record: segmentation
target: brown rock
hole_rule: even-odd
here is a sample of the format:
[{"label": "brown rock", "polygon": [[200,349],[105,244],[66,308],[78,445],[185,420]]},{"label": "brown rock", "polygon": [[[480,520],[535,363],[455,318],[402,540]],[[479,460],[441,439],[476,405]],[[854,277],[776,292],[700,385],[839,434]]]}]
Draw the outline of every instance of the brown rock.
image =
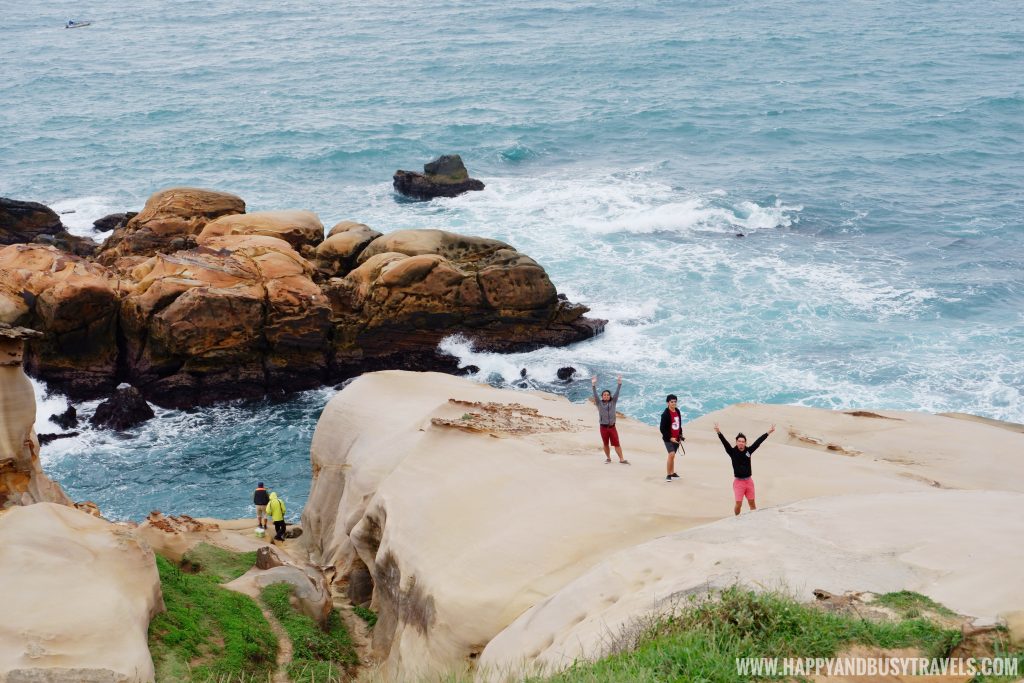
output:
[{"label": "brown rock", "polygon": [[349,221],[343,221],[334,226],[329,233],[327,239],[316,248],[316,260],[318,270],[329,277],[345,275],[355,267],[357,258],[366,247],[382,234],[365,225]]},{"label": "brown rock", "polygon": [[103,263],[113,266],[120,257],[132,255],[151,255],[160,251],[186,248],[193,245],[194,236],[200,233],[207,223],[221,216],[245,212],[245,202],[237,196],[225,193],[193,188],[170,188],[156,193],[148,199],[142,211],[128,221],[123,228],[117,228],[104,244],[100,258]]},{"label": "brown rock", "polygon": [[394,189],[402,194],[416,199],[427,200],[437,197],[454,197],[469,191],[483,190],[485,186],[481,181],[470,178],[460,155],[444,155],[424,165],[424,174],[400,170],[396,172],[393,178]]},{"label": "brown rock", "polygon": [[207,223],[196,239],[201,246],[212,238],[227,235],[258,235],[283,239],[296,249],[300,249],[304,245],[316,246],[324,240],[324,228],[316,214],[310,211],[290,210],[292,211],[269,211],[223,216]]},{"label": "brown rock", "polygon": [[103,267],[66,254],[52,247],[31,245],[11,245],[0,250],[0,321],[30,326],[43,332],[45,336],[30,343],[25,366],[31,373],[48,381],[56,382],[73,395],[95,395],[114,386],[118,352],[116,338],[118,299],[118,281]]},{"label": "brown rock", "polygon": [[55,235],[64,229],[59,216],[50,208],[40,203],[16,200],[0,197],[0,245],[4,245],[30,242],[42,235]]}]

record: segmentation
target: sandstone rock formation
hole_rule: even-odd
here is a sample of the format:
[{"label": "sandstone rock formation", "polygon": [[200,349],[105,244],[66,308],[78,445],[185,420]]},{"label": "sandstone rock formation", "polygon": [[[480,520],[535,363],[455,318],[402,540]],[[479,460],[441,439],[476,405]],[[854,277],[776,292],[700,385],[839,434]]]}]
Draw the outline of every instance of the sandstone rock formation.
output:
[{"label": "sandstone rock formation", "polygon": [[26,505],[42,502],[53,502],[71,506],[71,502],[59,485],[44,475],[39,462],[39,444],[34,431],[36,408],[34,391],[22,368],[22,357],[24,341],[39,334],[37,332],[0,323],[0,509],[16,505]]},{"label": "sandstone rock formation", "polygon": [[156,193],[148,199],[143,210],[133,217],[122,227],[116,228],[104,244],[100,259],[104,264],[114,265],[119,258],[127,256],[148,256],[161,251],[175,251],[195,246],[195,236],[200,233],[208,222],[225,215],[245,213],[245,203],[239,197],[226,193],[194,188],[171,188]]},{"label": "sandstone rock formation", "polygon": [[483,182],[469,177],[467,169],[459,155],[444,155],[424,165],[424,174],[409,171],[397,170],[393,178],[393,186],[396,191],[411,198],[427,200],[437,197],[454,197],[469,191],[482,191],[485,186]]},{"label": "sandstone rock formation", "polygon": [[304,245],[317,246],[324,238],[324,227],[315,213],[308,211],[266,211],[244,214],[234,214],[222,216],[207,223],[195,240],[200,244],[206,244],[211,238],[227,235],[259,235],[279,238],[290,244],[292,248],[298,250]]},{"label": "sandstone rock formation", "polygon": [[333,607],[333,603],[330,588],[321,572],[314,568],[306,565],[301,565],[280,553],[270,550],[263,551],[265,555],[274,552],[274,559],[269,567],[261,568],[257,565],[238,578],[226,584],[225,587],[258,599],[262,588],[277,583],[288,583],[294,587],[293,597],[300,611],[321,624],[325,625]]},{"label": "sandstone rock formation", "polygon": [[[1024,589],[1016,577],[1024,559],[1022,544],[999,543],[999,538],[1020,538],[1024,531],[1024,517],[1014,512],[1024,505],[1024,493],[1004,491],[955,491],[934,489],[910,493],[833,496],[811,499],[705,525],[625,549],[603,561],[549,597],[534,605],[490,641],[478,660],[483,679],[501,681],[507,672],[561,670],[576,661],[599,658],[608,639],[653,612],[670,613],[684,596],[738,584],[754,589],[773,588],[787,590],[803,601],[810,601],[817,586],[836,592],[852,590],[880,593],[908,590],[923,593],[957,612],[988,617],[1024,607]],[[984,519],[983,530],[974,526]]]},{"label": "sandstone rock formation", "polygon": [[29,345],[26,369],[74,398],[102,397],[123,381],[137,387],[148,401],[164,406],[183,407],[232,398],[254,398],[338,382],[368,370],[391,368],[456,370],[456,360],[436,351],[440,340],[459,333],[486,351],[517,351],[587,339],[603,330],[603,321],[584,318],[587,309],[561,298],[542,267],[506,243],[434,230],[407,230],[383,235],[365,225],[346,221],[334,226],[324,241],[321,221],[309,211],[244,212],[244,202],[233,195],[189,188],[172,188],[152,195],[143,211],[124,222],[115,216],[104,224],[118,224],[95,262],[40,245],[13,245],[0,250],[0,321],[38,328],[45,336]]},{"label": "sandstone rock formation", "polygon": [[58,215],[51,209],[43,204],[0,197],[0,245],[5,245],[31,242],[41,235],[55,235],[65,229]]},{"label": "sandstone rock formation", "polygon": [[149,620],[164,607],[153,552],[128,530],[64,505],[41,503],[9,510],[0,519],[0,580],[4,597],[4,617],[0,622],[0,680],[78,683],[83,681],[130,682],[154,680],[154,670],[147,643]]},{"label": "sandstone rock formation", "polygon": [[25,365],[30,373],[57,384],[71,393],[97,394],[111,389],[118,383],[115,379],[118,358],[117,331],[119,300],[119,283],[106,268],[66,254],[51,246],[27,245],[12,245],[0,249],[0,322],[29,326],[46,334],[30,343]]},{"label": "sandstone rock formation", "polygon": [[[302,520],[313,561],[336,568],[336,583],[356,604],[369,600],[379,615],[372,646],[391,677],[414,677],[487,661],[499,666],[534,656],[551,660],[576,636],[589,656],[604,613],[612,621],[707,574],[725,581],[731,569],[760,564],[756,577],[769,576],[777,566],[794,590],[917,589],[974,616],[983,616],[1024,603],[1024,589],[1009,576],[1020,563],[1019,548],[1007,554],[1004,540],[1021,534],[1021,519],[1009,512],[1024,499],[1023,433],[1007,428],[946,417],[887,411],[846,413],[782,406],[739,405],[700,419],[687,428],[687,455],[677,462],[682,480],[663,484],[664,452],[655,429],[622,417],[617,426],[632,467],[603,466],[593,406],[534,392],[507,392],[437,373],[381,372],[359,376],[329,403],[316,428],[311,453],[314,481]],[[756,435],[774,421],[779,429],[757,453],[754,469],[761,508],[799,504],[732,519],[732,468],[710,426],[713,421]],[[780,553],[813,537],[821,554],[803,575],[789,572],[804,554],[782,561]],[[559,593],[603,562],[629,553],[586,584],[590,596],[574,591],[556,605]],[[834,505],[797,502],[819,496],[850,496],[853,502]],[[969,565],[983,543],[991,543],[978,570]],[[701,553],[722,562],[720,576],[706,566]],[[517,623],[533,607],[540,617]],[[888,557],[867,561],[876,547]],[[719,534],[733,542],[710,545]],[[934,525],[927,511],[943,511]],[[905,523],[886,525],[907,511]],[[669,541],[689,528],[695,535]],[[955,550],[941,553],[943,539]],[[964,495],[944,488],[975,490]],[[922,511],[910,515],[915,499]],[[829,564],[828,552],[843,560]],[[774,537],[764,529],[781,527]]]}]

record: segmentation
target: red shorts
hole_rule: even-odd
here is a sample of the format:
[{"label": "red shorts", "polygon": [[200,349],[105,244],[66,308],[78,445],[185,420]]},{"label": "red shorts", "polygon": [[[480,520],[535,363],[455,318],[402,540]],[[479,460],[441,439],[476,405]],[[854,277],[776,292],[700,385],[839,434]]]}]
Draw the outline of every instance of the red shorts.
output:
[{"label": "red shorts", "polygon": [[741,502],[745,496],[749,500],[755,500],[755,490],[754,483],[752,478],[743,479],[735,478],[733,483],[733,487],[735,499],[736,502]]},{"label": "red shorts", "polygon": [[603,444],[606,448],[610,444],[615,447],[620,447],[619,437],[615,426],[608,426],[600,425],[600,432]]}]

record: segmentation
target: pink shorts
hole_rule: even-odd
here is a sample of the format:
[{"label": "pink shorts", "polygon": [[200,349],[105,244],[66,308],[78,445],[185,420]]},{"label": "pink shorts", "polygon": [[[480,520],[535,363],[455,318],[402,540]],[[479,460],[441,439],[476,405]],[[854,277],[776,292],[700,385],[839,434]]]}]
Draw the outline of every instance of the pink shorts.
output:
[{"label": "pink shorts", "polygon": [[755,500],[755,490],[754,483],[752,478],[743,479],[735,478],[733,484],[733,489],[736,502],[741,502],[745,496],[749,500]]}]

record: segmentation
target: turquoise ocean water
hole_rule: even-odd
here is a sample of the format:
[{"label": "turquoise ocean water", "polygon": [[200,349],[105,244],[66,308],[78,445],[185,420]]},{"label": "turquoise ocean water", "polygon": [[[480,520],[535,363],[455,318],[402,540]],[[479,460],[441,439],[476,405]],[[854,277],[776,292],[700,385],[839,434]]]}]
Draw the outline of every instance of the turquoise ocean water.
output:
[{"label": "turquoise ocean water", "polygon": [[[668,390],[679,394],[690,418],[738,401],[968,412],[1024,423],[1024,16],[1017,2],[561,2],[311,3],[79,1],[5,4],[0,39],[0,195],[49,203],[82,235],[104,213],[140,208],[149,193],[183,183],[242,195],[251,209],[304,208],[316,211],[327,226],[347,218],[381,229],[439,227],[507,240],[544,264],[560,290],[611,321],[604,336],[573,347],[509,356],[477,354],[462,339],[446,342],[447,350],[481,369],[478,380],[556,390],[582,401],[590,382],[555,383],[558,366],[624,378],[623,411],[653,423]],[[91,432],[44,447],[44,465],[77,499],[92,498],[112,517],[139,518],[151,509],[221,516],[243,515],[254,480],[263,478],[299,510],[309,488],[308,445],[319,411],[334,390],[324,388],[281,404],[242,404],[162,415],[130,436]],[[396,201],[390,175],[446,152],[459,152],[487,191],[428,204]],[[38,431],[57,431],[44,421],[65,402],[53,395],[44,401]],[[63,30],[67,18],[94,21],[87,29]]]}]

